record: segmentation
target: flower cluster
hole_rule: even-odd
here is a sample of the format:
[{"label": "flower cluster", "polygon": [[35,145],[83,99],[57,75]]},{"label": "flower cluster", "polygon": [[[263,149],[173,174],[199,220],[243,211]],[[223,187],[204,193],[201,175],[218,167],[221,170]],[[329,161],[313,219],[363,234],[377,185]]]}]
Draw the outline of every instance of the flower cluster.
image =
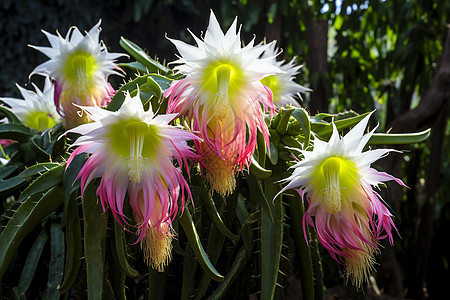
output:
[{"label": "flower cluster", "polygon": [[278,62],[276,58],[281,51],[275,48],[275,43],[271,43],[268,49],[266,49],[262,55],[262,58],[268,58],[272,64],[278,67],[283,72],[268,76],[263,78],[261,81],[266,87],[269,87],[273,94],[274,104],[278,107],[291,104],[298,105],[298,103],[294,98],[295,95],[300,95],[300,93],[310,92],[311,90],[299,84],[294,81],[295,77],[299,72],[301,65],[295,65],[295,58],[285,64],[284,60]]},{"label": "flower cluster", "polygon": [[42,132],[52,127],[61,120],[53,103],[54,86],[53,86],[48,77],[46,77],[43,92],[34,84],[35,92],[23,88],[18,85],[17,86],[23,98],[23,99],[4,97],[0,98],[0,100],[10,106],[11,110],[24,125],[28,127]]},{"label": "flower cluster", "polygon": [[299,150],[304,157],[294,165],[292,175],[282,181],[289,183],[282,189],[298,188],[301,195],[306,196],[309,206],[303,218],[303,223],[307,222],[317,230],[318,238],[334,259],[345,265],[347,279],[351,278],[352,282],[358,286],[365,280],[367,280],[374,263],[374,255],[378,250],[378,241],[386,237],[393,243],[392,229],[396,229],[391,214],[384,204],[381,197],[374,187],[386,181],[395,180],[398,184],[405,186],[402,181],[388,174],[371,168],[371,164],[394,150],[389,149],[363,150],[376,128],[367,134],[363,134],[371,114],[369,114],[341,139],[333,123],[333,133],[328,143],[317,139],[314,143],[314,149],[310,151]]},{"label": "flower cluster", "polygon": [[215,16],[211,11],[209,25],[203,40],[191,33],[197,44],[197,48],[177,40],[169,39],[177,48],[181,56],[175,63],[175,69],[186,77],[174,82],[164,95],[169,97],[168,111],[178,113],[190,120],[193,131],[198,131],[203,140],[196,142],[196,148],[203,158],[203,165],[206,169],[207,178],[213,190],[224,196],[233,191],[235,186],[235,172],[242,171],[244,167],[248,167],[256,145],[256,139],[258,130],[262,133],[268,147],[269,135],[267,126],[264,121],[264,112],[268,109],[273,114],[274,108],[272,91],[261,83],[262,78],[283,72],[273,62],[275,54],[262,56],[272,44],[254,46],[254,39],[247,46],[242,46],[236,18],[225,34],[221,29]]},{"label": "flower cluster", "polygon": [[[262,147],[270,148],[270,134],[265,119],[266,115],[272,117],[279,106],[295,102],[294,96],[311,90],[293,81],[301,66],[295,65],[295,58],[287,63],[276,60],[282,51],[275,48],[275,42],[256,44],[254,39],[244,46],[236,18],[226,32],[222,31],[215,15],[211,12],[208,28],[202,38],[191,33],[196,46],[169,38],[179,52],[178,60],[174,61],[176,74],[166,81],[172,83],[158,100],[167,101],[167,111],[153,106],[153,95],[144,99],[139,88],[118,94],[114,100],[123,97],[124,101],[116,111],[104,109],[117,92],[107,80],[110,74],[120,74],[115,60],[126,54],[110,53],[99,39],[100,21],[83,35],[77,27],[72,27],[65,37],[44,32],[51,47],[30,46],[46,55],[50,59],[36,67],[31,74],[45,75],[45,86],[42,91],[33,84],[35,92],[17,86],[24,99],[0,98],[25,126],[43,132],[63,121],[66,133],[77,134],[67,165],[71,165],[78,154],[88,153],[89,157],[76,176],[81,181],[81,195],[94,179],[100,178],[96,192],[104,211],[108,210],[122,226],[133,227],[131,219],[135,220],[136,243],[141,243],[147,263],[161,272],[171,258],[173,230],[172,221],[183,209],[186,201],[192,198],[188,183],[182,173],[183,167],[188,175],[190,167],[200,165],[212,191],[224,197],[234,192],[237,172],[248,171],[257,145],[258,133],[265,139]],[[374,131],[364,134],[370,114],[340,139],[334,123],[332,136],[327,143],[316,138],[312,149],[298,150],[303,156],[292,168],[292,174],[281,181],[287,184],[280,192],[296,187],[309,204],[302,221],[316,229],[320,241],[335,260],[345,265],[347,276],[358,286],[366,279],[373,268],[374,258],[380,240],[387,237],[393,243],[394,222],[376,189],[383,181],[394,180],[404,186],[402,181],[390,175],[371,168],[371,164],[393,150],[387,149],[363,151]],[[132,216],[126,215],[124,208],[128,203],[132,210]]]},{"label": "flower cluster", "polygon": [[78,108],[72,104],[91,106],[106,106],[115,92],[111,85],[107,81],[108,74],[119,74],[115,70],[117,67],[114,60],[126,54],[109,53],[103,43],[99,42],[100,26],[101,20],[96,25],[91,28],[84,37],[77,27],[70,28],[65,38],[58,34],[53,35],[45,31],[43,31],[50,43],[51,47],[30,46],[51,58],[35,68],[30,75],[39,74],[50,77],[54,79],[55,87],[54,101],[57,110],[64,118],[66,128],[71,128],[89,121],[87,116],[81,117],[78,113]]}]

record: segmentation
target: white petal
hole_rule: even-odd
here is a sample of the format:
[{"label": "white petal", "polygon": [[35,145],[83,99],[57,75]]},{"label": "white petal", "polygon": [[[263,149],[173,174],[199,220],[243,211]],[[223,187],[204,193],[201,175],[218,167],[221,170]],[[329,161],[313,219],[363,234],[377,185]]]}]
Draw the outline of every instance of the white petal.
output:
[{"label": "white petal", "polygon": [[59,48],[60,40],[60,38],[56,35],[51,34],[46,31],[42,30],[42,31],[46,36],[51,45],[52,48]]},{"label": "white petal", "polygon": [[354,127],[347,133],[343,139],[345,144],[349,144],[354,140],[360,139],[363,135],[368,123],[369,119],[373,113],[375,111],[372,111],[365,117]]}]

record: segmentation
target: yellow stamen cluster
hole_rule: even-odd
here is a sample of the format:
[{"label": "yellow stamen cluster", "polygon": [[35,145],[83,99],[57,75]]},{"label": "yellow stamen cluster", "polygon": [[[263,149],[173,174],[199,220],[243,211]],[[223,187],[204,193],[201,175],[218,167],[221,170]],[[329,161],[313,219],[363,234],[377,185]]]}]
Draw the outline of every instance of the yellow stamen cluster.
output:
[{"label": "yellow stamen cluster", "polygon": [[[148,265],[160,272],[164,272],[164,267],[170,263],[172,256],[171,254],[172,250],[172,235],[169,228],[167,224],[164,223],[160,225],[155,227],[151,226],[147,227],[147,231],[145,236],[141,241],[141,247],[143,251],[145,260]],[[166,227],[162,229],[169,232],[167,233],[162,233],[158,227]]]},{"label": "yellow stamen cluster", "polygon": [[346,283],[351,277],[352,284],[360,289],[362,282],[367,282],[369,277],[371,273],[374,269],[374,265],[376,262],[375,257],[374,257],[378,250],[369,245],[365,243],[361,243],[361,250],[355,249],[345,249],[344,251],[351,256],[345,258],[345,273]]},{"label": "yellow stamen cluster", "polygon": [[212,189],[219,193],[220,195],[225,197],[233,192],[236,185],[236,180],[234,174],[236,170],[236,166],[225,160],[216,154],[209,148],[206,151],[204,159],[206,164],[208,167],[206,177]]}]

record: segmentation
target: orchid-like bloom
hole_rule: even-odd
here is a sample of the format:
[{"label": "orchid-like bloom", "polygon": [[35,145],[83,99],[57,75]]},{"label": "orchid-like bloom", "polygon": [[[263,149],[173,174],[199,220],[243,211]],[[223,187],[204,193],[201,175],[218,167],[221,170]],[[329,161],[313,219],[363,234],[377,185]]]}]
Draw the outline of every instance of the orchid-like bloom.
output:
[{"label": "orchid-like bloom", "polygon": [[52,127],[61,120],[56,110],[53,102],[54,90],[54,86],[46,76],[43,92],[37,86],[33,84],[35,92],[23,88],[18,85],[16,85],[22,95],[23,99],[5,97],[0,99],[2,101],[11,107],[11,110],[24,125],[28,127],[42,132]]},{"label": "orchid-like bloom", "polygon": [[108,74],[120,74],[113,70],[118,67],[113,61],[119,57],[126,55],[117,53],[109,53],[103,43],[99,41],[100,27],[100,20],[84,37],[77,27],[71,27],[64,39],[59,33],[53,35],[45,31],[43,31],[50,43],[51,47],[45,47],[31,46],[46,55],[50,59],[35,68],[31,74],[36,74],[47,75],[55,79],[55,104],[58,111],[64,118],[66,128],[70,128],[90,121],[86,116],[80,117],[78,107],[73,105],[74,104],[85,106],[106,106],[110,101],[115,92],[107,80]]},{"label": "orchid-like bloom", "polygon": [[177,40],[169,39],[176,47],[181,56],[174,63],[178,64],[174,69],[187,76],[185,78],[174,82],[164,95],[169,96],[168,112],[176,112],[189,119],[191,123],[191,128],[202,136],[202,141],[195,141],[196,150],[203,156],[203,164],[207,172],[207,178],[212,188],[222,195],[226,195],[234,190],[235,184],[235,172],[240,171],[249,164],[256,145],[257,130],[261,131],[267,143],[269,143],[269,135],[267,127],[264,121],[264,110],[269,108],[273,114],[272,92],[259,81],[264,77],[281,72],[278,68],[267,62],[272,58],[259,59],[262,52],[267,49],[269,45],[254,46],[254,39],[244,48],[242,44],[236,18],[224,35],[213,12],[211,12],[208,28],[202,41],[191,33],[198,47],[189,45]]},{"label": "orchid-like bloom", "polygon": [[362,151],[375,130],[363,135],[370,116],[369,114],[341,139],[333,123],[333,133],[328,143],[315,139],[313,151],[301,151],[304,157],[293,166],[293,174],[282,181],[289,183],[282,189],[299,188],[301,195],[306,196],[309,206],[303,218],[304,227],[306,222],[316,228],[319,240],[335,260],[345,265],[347,281],[350,277],[354,285],[360,286],[363,281],[367,280],[375,261],[374,256],[378,251],[378,241],[386,237],[393,244],[392,228],[396,230],[391,214],[384,204],[383,200],[377,191],[378,185],[386,181],[395,180],[398,184],[405,186],[402,181],[384,172],[380,172],[370,167],[372,163],[388,154],[392,149],[381,149]]},{"label": "orchid-like bloom", "polygon": [[297,75],[302,65],[295,65],[295,57],[287,63],[283,60],[278,62],[276,58],[280,52],[275,47],[275,43],[271,43],[269,48],[264,51],[261,58],[269,58],[272,64],[285,72],[265,77],[260,81],[266,86],[270,88],[273,94],[273,101],[276,106],[279,107],[292,104],[299,105],[294,96],[300,93],[310,92],[311,90],[295,82],[295,75]]},{"label": "orchid-like bloom", "polygon": [[[174,114],[155,115],[151,108],[145,112],[139,95],[132,97],[127,93],[125,100],[121,108],[116,112],[108,111],[97,106],[80,107],[95,122],[81,125],[68,131],[82,134],[73,145],[78,147],[71,153],[67,166],[78,153],[88,153],[92,154],[78,174],[81,179],[81,188],[82,192],[93,178],[102,177],[97,192],[104,210],[108,206],[119,223],[127,222],[123,209],[126,192],[138,226],[137,232],[139,236],[136,243],[140,240],[147,263],[161,272],[171,258],[171,244],[172,234],[171,223],[178,211],[178,197],[183,210],[186,195],[191,198],[190,190],[180,170],[187,158],[196,158],[186,140],[199,139],[195,134],[168,124],[178,115]],[[173,157],[178,161],[179,169],[173,165]]]}]

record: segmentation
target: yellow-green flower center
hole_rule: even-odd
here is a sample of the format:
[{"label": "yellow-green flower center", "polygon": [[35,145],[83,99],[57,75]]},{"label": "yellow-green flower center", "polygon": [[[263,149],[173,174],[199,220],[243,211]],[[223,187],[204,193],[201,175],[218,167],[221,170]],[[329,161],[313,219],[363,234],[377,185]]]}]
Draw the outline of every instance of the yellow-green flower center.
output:
[{"label": "yellow-green flower center", "polygon": [[66,60],[63,68],[65,79],[76,89],[78,94],[81,95],[85,94],[88,89],[93,76],[98,69],[98,65],[94,57],[90,53],[83,51],[75,51],[68,56]]},{"label": "yellow-green flower center", "polygon": [[53,127],[56,123],[47,112],[39,111],[35,111],[37,112],[33,112],[26,116],[23,120],[24,125],[30,128],[35,129],[41,132]]},{"label": "yellow-green flower center", "polygon": [[128,174],[131,181],[135,183],[141,183],[144,167],[144,160],[149,160],[153,163],[157,163],[157,153],[160,143],[160,136],[156,127],[145,123],[137,119],[132,119],[130,120],[122,121],[111,125],[109,135],[112,150],[114,151],[123,158],[128,160]]},{"label": "yellow-green flower center", "polygon": [[233,97],[237,95],[244,85],[245,79],[242,70],[238,67],[231,63],[226,61],[218,61],[212,63],[205,68],[202,80],[202,88],[210,93],[211,97],[211,102],[208,104],[214,107],[214,111],[218,119],[222,120],[226,118],[230,110]]},{"label": "yellow-green flower center", "polygon": [[281,88],[280,85],[279,79],[274,75],[269,75],[271,76],[264,77],[261,81],[262,84],[268,87],[269,87],[272,92],[273,96],[273,101],[275,104],[278,99],[280,88]]},{"label": "yellow-green flower center", "polygon": [[313,174],[313,178],[312,183],[316,192],[318,192],[323,205],[328,212],[332,214],[335,214],[340,212],[342,208],[342,200],[346,194],[350,193],[354,190],[358,183],[358,175],[355,163],[347,159],[340,157],[329,157],[322,162],[316,169]]}]

